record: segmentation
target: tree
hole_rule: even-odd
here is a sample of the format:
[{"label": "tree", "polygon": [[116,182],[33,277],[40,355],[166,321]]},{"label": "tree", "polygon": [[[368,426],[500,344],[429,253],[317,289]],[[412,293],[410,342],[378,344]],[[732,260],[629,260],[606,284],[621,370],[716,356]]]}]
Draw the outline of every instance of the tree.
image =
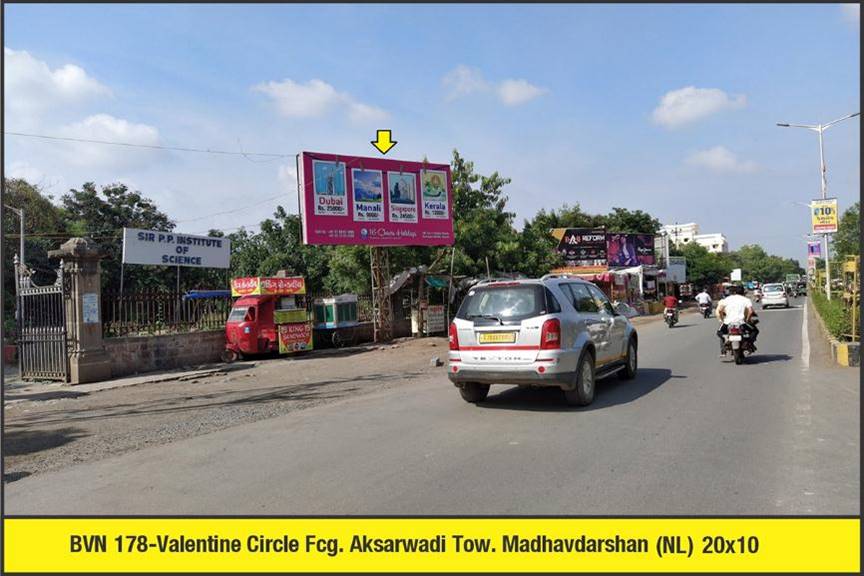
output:
[{"label": "tree", "polygon": [[[122,257],[122,231],[124,227],[164,231],[173,231],[175,223],[149,199],[119,183],[103,186],[100,193],[92,182],[86,182],[80,190],[72,189],[62,197],[62,204],[69,218],[68,228],[71,235],[91,237],[103,246],[106,256],[102,263],[102,289],[108,291],[119,292]],[[124,272],[124,290],[136,291],[151,290],[173,290],[176,282],[176,271],[175,267],[127,266]]]},{"label": "tree", "polygon": [[611,212],[606,215],[601,215],[594,218],[594,226],[604,226],[608,232],[617,233],[633,233],[654,234],[660,229],[661,225],[660,221],[649,214],[640,210],[631,211],[625,208],[614,207]]},{"label": "tree", "polygon": [[848,255],[860,255],[860,203],[856,202],[846,210],[845,210],[840,219],[837,233],[834,234],[832,240],[832,252],[839,260]]},{"label": "tree", "polygon": [[454,149],[452,167],[454,232],[456,236],[456,249],[454,273],[475,276],[486,276],[486,258],[488,258],[490,271],[511,272],[518,270],[521,259],[519,253],[518,234],[512,225],[514,214],[505,210],[507,197],[503,192],[503,187],[510,183],[510,179],[502,176],[495,172],[489,176],[482,176],[474,172],[473,162],[467,161]]},{"label": "tree", "polygon": [[[67,217],[63,210],[52,202],[53,198],[49,195],[44,194],[38,186],[32,185],[22,179],[4,179],[4,204],[24,210],[25,246],[25,263],[34,273],[33,280],[40,285],[47,285],[55,280],[57,263],[49,261],[47,252],[58,247],[67,237]],[[19,251],[19,240],[20,226],[17,214],[4,208],[2,226],[5,241],[3,250],[4,324],[7,329],[14,325],[15,294],[13,258]]]},{"label": "tree", "polygon": [[688,281],[700,286],[710,285],[719,283],[730,274],[731,268],[728,261],[723,255],[710,253],[706,248],[694,242],[682,246],[679,250],[681,255],[686,258],[687,274]]},{"label": "tree", "polygon": [[585,213],[578,203],[571,207],[565,203],[558,211],[554,209],[547,211],[543,208],[531,219],[526,221],[519,238],[519,247],[521,255],[520,271],[529,276],[537,277],[548,273],[552,269],[563,266],[563,262],[560,256],[555,251],[558,241],[550,234],[550,230],[556,228],[569,228],[590,227],[594,226],[595,217]]}]

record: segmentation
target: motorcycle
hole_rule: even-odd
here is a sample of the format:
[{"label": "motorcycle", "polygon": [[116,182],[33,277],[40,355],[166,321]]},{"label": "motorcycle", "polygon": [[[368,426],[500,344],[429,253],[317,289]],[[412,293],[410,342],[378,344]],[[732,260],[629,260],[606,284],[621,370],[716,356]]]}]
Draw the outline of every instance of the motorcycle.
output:
[{"label": "motorcycle", "polygon": [[[723,335],[724,341],[724,354],[731,352],[736,366],[744,363],[745,355],[749,356],[756,352],[756,348],[753,339],[753,333],[747,323],[733,323],[727,326],[727,332]],[[755,326],[759,320],[755,318],[751,318],[751,324]]]},{"label": "motorcycle", "polygon": [[678,314],[676,309],[672,308],[664,308],[664,320],[667,324],[670,329],[678,322]]},{"label": "motorcycle", "polygon": [[703,315],[704,318],[709,318],[711,315],[712,310],[712,306],[711,304],[706,302],[707,303],[703,303],[699,304],[700,310]]}]

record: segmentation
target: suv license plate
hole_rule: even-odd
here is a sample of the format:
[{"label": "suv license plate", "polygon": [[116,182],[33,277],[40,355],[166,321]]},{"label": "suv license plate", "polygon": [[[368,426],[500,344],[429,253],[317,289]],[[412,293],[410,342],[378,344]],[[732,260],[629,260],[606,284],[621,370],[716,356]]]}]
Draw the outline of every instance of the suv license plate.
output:
[{"label": "suv license plate", "polygon": [[515,343],[516,339],[516,332],[484,332],[478,334],[478,342],[482,344],[509,343]]}]

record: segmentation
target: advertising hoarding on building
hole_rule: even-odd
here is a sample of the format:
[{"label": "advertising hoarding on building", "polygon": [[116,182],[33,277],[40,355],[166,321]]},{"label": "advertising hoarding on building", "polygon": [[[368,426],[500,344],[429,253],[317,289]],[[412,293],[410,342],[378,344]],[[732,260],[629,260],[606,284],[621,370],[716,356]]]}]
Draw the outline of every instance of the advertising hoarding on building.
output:
[{"label": "advertising hoarding on building", "polygon": [[162,231],[123,228],[123,242],[122,263],[129,264],[195,267],[200,268],[230,268],[230,239]]},{"label": "advertising hoarding on building", "polygon": [[654,236],[650,234],[630,234],[608,233],[607,238],[607,262],[610,267],[626,267],[640,265],[655,265],[654,248]]},{"label": "advertising hoarding on building", "polygon": [[565,267],[588,267],[607,266],[607,248],[606,233],[604,228],[568,228],[566,229],[556,229],[551,232],[559,241],[556,251],[561,255],[565,262]]},{"label": "advertising hoarding on building", "polygon": [[304,243],[316,245],[424,246],[454,244],[452,216],[452,183],[449,165],[309,152],[302,152],[298,159],[300,205]]},{"label": "advertising hoarding on building", "polygon": [[832,199],[820,199],[811,201],[811,213],[812,233],[836,233],[838,229],[838,209],[837,198]]}]

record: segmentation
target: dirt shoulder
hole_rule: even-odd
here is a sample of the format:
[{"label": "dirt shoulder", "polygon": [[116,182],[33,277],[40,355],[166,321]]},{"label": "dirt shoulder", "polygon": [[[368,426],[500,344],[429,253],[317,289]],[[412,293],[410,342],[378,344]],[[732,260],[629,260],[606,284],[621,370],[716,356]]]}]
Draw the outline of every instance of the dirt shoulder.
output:
[{"label": "dirt shoulder", "polygon": [[150,446],[168,443],[254,421],[275,417],[325,403],[348,400],[353,396],[374,392],[417,379],[439,380],[446,386],[445,368],[432,366],[429,360],[436,356],[446,363],[448,342],[443,337],[398,342],[391,346],[355,351],[271,359],[229,371],[218,371],[186,379],[147,383],[87,392],[71,387],[4,406],[5,424],[3,438],[4,482],[71,465],[100,459]]}]

